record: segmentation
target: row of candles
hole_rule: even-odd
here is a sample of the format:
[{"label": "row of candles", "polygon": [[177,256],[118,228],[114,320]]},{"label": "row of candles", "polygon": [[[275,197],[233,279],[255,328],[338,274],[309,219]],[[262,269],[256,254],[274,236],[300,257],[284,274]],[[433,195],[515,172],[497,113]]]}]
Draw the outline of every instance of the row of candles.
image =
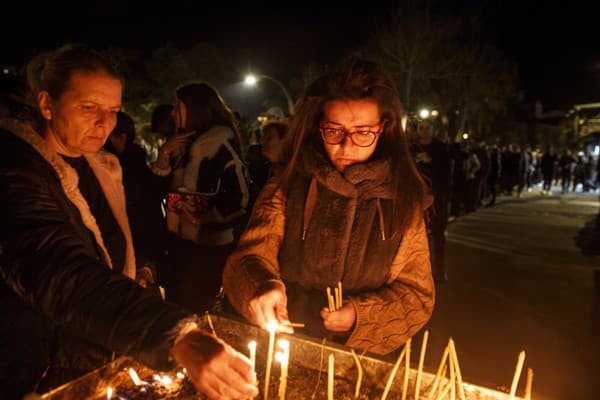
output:
[{"label": "row of candles", "polygon": [[[285,400],[290,353],[290,341],[283,339],[279,339],[277,343],[282,352],[276,352],[275,357],[273,357],[275,338],[275,333],[277,329],[277,323],[271,321],[266,328],[269,334],[268,350],[263,393],[263,400],[268,400],[270,379],[272,362],[273,358],[280,363],[280,378],[278,392],[278,396],[280,400]],[[328,355],[328,371],[327,400],[333,400],[335,362],[333,353]],[[251,341],[248,345],[251,364],[254,371],[256,367],[256,349],[257,345],[255,341]],[[357,386],[357,394],[359,387]]]},{"label": "row of candles", "polygon": [[[452,400],[456,398],[456,391],[460,400],[465,400],[465,396],[460,368],[453,339],[450,338],[444,352],[436,375],[430,388],[427,400],[446,398],[449,393]],[[266,327],[269,335],[267,360],[263,393],[263,400],[268,400],[271,370],[273,358],[280,363],[280,379],[278,391],[279,400],[285,400],[290,354],[290,341],[281,338],[276,342],[281,350],[274,355],[275,334],[278,326],[276,322],[270,322]],[[411,339],[408,339],[387,380],[381,400],[385,400],[389,392],[397,371],[403,360],[405,361],[405,372],[402,396],[402,400],[406,399],[409,372],[410,368],[410,357]],[[420,389],[420,384],[429,332],[425,331],[422,343],[415,388],[415,399],[419,399]],[[330,353],[328,357],[327,383],[327,400],[333,400],[335,363],[334,355]],[[519,355],[513,378],[509,395],[511,400],[515,398],[515,393],[522,370],[526,352],[522,351]],[[358,398],[362,379],[362,366],[356,353],[352,350],[351,352],[358,369],[358,377],[355,392],[355,398]],[[257,345],[256,341],[251,341],[248,345],[249,353],[252,369],[256,370],[256,355]],[[530,400],[533,374],[532,370],[528,369],[527,379],[525,391],[525,400]],[[139,378],[134,370],[130,368],[129,373],[136,386],[142,386],[142,390],[150,384]],[[166,375],[155,375],[154,380],[168,388],[172,384],[172,379]],[[334,309],[341,305],[341,287],[332,300]],[[449,369],[450,377],[445,387],[442,387],[441,379],[445,376]],[[209,314],[207,314],[208,322],[214,336],[217,336]],[[111,400],[113,393],[112,387],[107,387],[107,399]],[[185,377],[184,373],[178,371],[177,378],[181,379]],[[289,324],[299,326],[304,324]]]}]

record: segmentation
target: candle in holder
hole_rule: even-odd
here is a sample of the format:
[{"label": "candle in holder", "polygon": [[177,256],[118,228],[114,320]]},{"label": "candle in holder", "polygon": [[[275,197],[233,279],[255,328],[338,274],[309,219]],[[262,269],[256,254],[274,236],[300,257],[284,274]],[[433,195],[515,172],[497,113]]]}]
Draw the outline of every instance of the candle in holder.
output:
[{"label": "candle in holder", "polygon": [[333,400],[334,378],[334,357],[333,353],[330,353],[328,359],[328,379],[327,396],[328,400]]},{"label": "candle in holder", "polygon": [[269,333],[269,337],[268,352],[266,367],[265,380],[263,398],[264,400],[268,400],[268,392],[270,376],[273,354],[275,333],[277,326],[276,322],[272,321],[267,324],[266,328]]},{"label": "candle in holder", "polygon": [[282,340],[284,339],[278,341],[278,346],[284,351],[276,354],[276,358],[280,362],[281,366],[281,372],[279,390],[279,396],[280,400],[284,400],[285,396],[287,381],[288,370],[289,360],[289,346],[290,344],[288,340]]}]

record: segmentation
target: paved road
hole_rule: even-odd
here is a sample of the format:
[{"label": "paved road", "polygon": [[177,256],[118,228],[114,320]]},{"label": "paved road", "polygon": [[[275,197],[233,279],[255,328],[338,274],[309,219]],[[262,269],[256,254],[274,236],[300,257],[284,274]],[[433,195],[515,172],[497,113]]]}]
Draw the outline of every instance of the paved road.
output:
[{"label": "paved road", "polygon": [[[594,271],[600,269],[600,222],[598,194],[575,194],[542,196],[536,191],[519,198],[499,197],[499,204],[456,219],[448,227],[447,257],[449,282],[438,287],[435,312],[426,328],[430,334],[426,364],[434,373],[449,336],[454,338],[464,379],[468,382],[509,391],[519,352],[524,349],[527,355],[517,395],[523,396],[527,367],[533,370],[533,400],[554,399],[583,400],[600,399],[600,287],[594,287]],[[421,345],[422,331],[413,341],[415,350]]]}]

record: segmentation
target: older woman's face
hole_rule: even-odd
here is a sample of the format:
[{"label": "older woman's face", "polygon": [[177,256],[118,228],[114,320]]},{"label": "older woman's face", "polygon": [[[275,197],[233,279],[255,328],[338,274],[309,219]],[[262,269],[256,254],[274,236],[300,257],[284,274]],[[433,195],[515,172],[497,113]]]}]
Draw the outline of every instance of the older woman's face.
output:
[{"label": "older woman's face", "polygon": [[361,99],[359,100],[334,100],[327,103],[324,107],[324,114],[321,123],[321,127],[340,129],[345,130],[346,135],[340,143],[336,144],[330,144],[323,142],[325,150],[329,159],[338,171],[343,172],[345,168],[353,164],[367,161],[373,154],[377,146],[379,135],[376,136],[374,141],[369,147],[360,147],[354,144],[351,139],[349,133],[360,131],[370,131],[379,133],[381,128],[379,108],[375,100]]},{"label": "older woman's face", "polygon": [[118,79],[104,72],[75,72],[71,77],[67,90],[61,94],[59,98],[54,99],[45,91],[40,92],[38,100],[43,118],[47,121],[45,132],[45,137],[48,143],[59,153],[71,157],[77,157],[84,154],[97,152],[103,146],[116,124],[116,117],[121,106],[122,84]]}]

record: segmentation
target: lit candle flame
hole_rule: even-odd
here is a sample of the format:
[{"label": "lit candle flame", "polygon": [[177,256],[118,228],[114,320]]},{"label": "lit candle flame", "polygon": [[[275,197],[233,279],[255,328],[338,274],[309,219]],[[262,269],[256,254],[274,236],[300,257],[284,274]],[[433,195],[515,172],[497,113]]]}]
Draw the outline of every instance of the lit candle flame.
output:
[{"label": "lit candle flame", "polygon": [[135,385],[138,386],[142,385],[143,381],[141,380],[136,372],[133,368],[129,368],[129,374]]},{"label": "lit candle flame", "polygon": [[270,332],[275,332],[277,328],[277,322],[273,321],[272,321],[266,324],[266,330]]},{"label": "lit candle flame", "polygon": [[172,381],[172,380],[169,376],[165,375],[163,375],[161,381],[166,387],[169,387],[171,385]]},{"label": "lit candle flame", "polygon": [[177,372],[176,376],[178,377],[176,378],[182,379],[186,376],[181,372]]},{"label": "lit candle flame", "polygon": [[256,348],[257,344],[256,341],[253,341],[249,342],[248,346],[250,353],[250,359],[252,367],[252,370],[255,371],[256,355]]},{"label": "lit candle flame", "polygon": [[109,386],[106,391],[107,399],[107,400],[111,400],[112,398],[113,388]]}]

